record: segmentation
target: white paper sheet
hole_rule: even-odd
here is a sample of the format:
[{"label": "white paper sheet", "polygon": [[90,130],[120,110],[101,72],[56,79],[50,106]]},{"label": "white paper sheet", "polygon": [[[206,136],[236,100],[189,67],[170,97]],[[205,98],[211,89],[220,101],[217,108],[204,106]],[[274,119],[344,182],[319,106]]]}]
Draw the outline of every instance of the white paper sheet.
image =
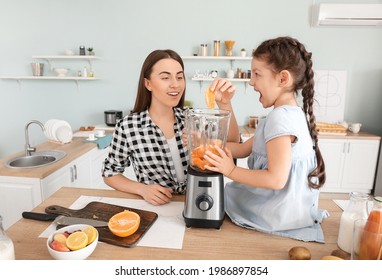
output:
[{"label": "white paper sheet", "polygon": [[346,95],[347,71],[321,70],[314,72],[315,88],[315,92],[314,113],[316,117],[316,121],[323,122],[336,123],[344,120],[345,97]]},{"label": "white paper sheet", "polygon": [[[185,230],[185,223],[182,214],[184,207],[184,202],[172,202],[168,204],[157,206],[152,205],[143,200],[102,197],[88,196],[80,196],[70,207],[70,209],[82,209],[89,203],[93,201],[97,201],[117,205],[145,210],[154,212],[158,214],[158,218],[138,243],[137,246],[155,247],[177,249],[182,249],[183,241]],[[43,237],[47,238],[51,233],[55,231],[55,225],[52,223],[45,231],[41,233],[39,237]]]},{"label": "white paper sheet", "polygon": [[347,206],[349,202],[349,200],[333,200],[343,211]]}]

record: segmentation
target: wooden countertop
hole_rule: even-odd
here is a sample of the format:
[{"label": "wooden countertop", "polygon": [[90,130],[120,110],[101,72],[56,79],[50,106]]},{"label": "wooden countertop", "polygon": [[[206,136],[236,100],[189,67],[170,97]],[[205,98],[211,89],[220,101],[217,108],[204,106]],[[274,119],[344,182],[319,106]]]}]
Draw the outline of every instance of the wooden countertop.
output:
[{"label": "wooden countertop", "polygon": [[18,156],[24,156],[24,151],[16,153],[6,157],[0,159],[0,176],[10,176],[21,177],[38,178],[42,179],[71,162],[82,155],[97,147],[96,143],[82,141],[87,138],[79,137],[73,137],[73,141],[67,144],[62,144],[55,142],[49,141],[36,146],[36,151],[55,150],[61,150],[66,152],[66,156],[62,159],[52,164],[41,167],[33,168],[25,168],[21,169],[17,168],[9,168],[4,165],[8,160]]},{"label": "wooden countertop", "polygon": [[[15,157],[24,155],[24,151],[22,151],[0,159],[0,176],[10,176],[19,177],[38,178],[43,179],[57,170],[68,164],[77,158],[96,147],[96,143],[86,142],[82,141],[86,138],[80,137],[74,137],[71,143],[65,144],[49,141],[36,146],[36,151],[55,150],[61,150],[66,152],[67,154],[64,158],[55,163],[46,166],[34,168],[25,168],[21,169],[13,168],[9,168],[5,166],[6,161]],[[320,135],[319,138],[324,139],[363,139],[380,140],[381,136],[374,135],[363,131],[356,134],[348,132],[346,136],[328,135]],[[256,129],[246,126],[240,126],[239,131],[243,137],[250,137],[254,135]]]},{"label": "wooden countertop", "polygon": [[[145,247],[124,248],[104,243],[99,243],[96,249],[89,258],[93,260],[105,259],[162,260],[214,260],[218,259],[235,260],[288,260],[288,250],[295,246],[304,246],[311,251],[312,259],[317,260],[337,249],[337,238],[340,218],[342,211],[332,200],[332,198],[343,199],[349,199],[347,194],[336,194],[320,193],[319,207],[329,211],[330,217],[324,219],[322,225],[326,243],[307,242],[266,234],[236,226],[227,217],[220,230],[210,229],[186,228],[182,250]],[[50,222],[46,222],[24,219],[20,219],[5,232],[14,241],[16,259],[25,260],[33,260],[40,259],[47,260],[51,259],[46,247],[46,238],[37,237],[49,226]],[[45,208],[50,205],[59,205],[68,207],[82,195],[91,196],[125,198],[140,198],[136,196],[114,190],[100,190],[63,187],[34,209],[34,211],[43,213]],[[184,201],[184,196],[174,196],[173,201]]]},{"label": "wooden countertop", "polygon": [[[348,139],[373,140],[381,140],[381,136],[376,135],[366,132],[361,131],[358,133],[353,133],[348,131],[345,135],[329,135],[327,134],[323,135],[319,135],[319,139]],[[254,135],[255,131],[255,129],[248,126],[241,126],[240,125],[239,130],[243,137],[250,137]]]}]

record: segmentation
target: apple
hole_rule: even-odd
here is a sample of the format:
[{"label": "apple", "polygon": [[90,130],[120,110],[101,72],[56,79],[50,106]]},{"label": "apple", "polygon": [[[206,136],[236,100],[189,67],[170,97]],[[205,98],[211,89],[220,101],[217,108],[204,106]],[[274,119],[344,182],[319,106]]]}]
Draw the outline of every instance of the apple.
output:
[{"label": "apple", "polygon": [[63,233],[57,233],[59,234],[55,234],[53,238],[53,240],[56,240],[62,243],[62,244],[66,244],[67,235]]},{"label": "apple", "polygon": [[50,243],[50,247],[54,250],[64,252],[68,252],[70,251],[68,247],[64,244],[57,240],[55,240]]}]

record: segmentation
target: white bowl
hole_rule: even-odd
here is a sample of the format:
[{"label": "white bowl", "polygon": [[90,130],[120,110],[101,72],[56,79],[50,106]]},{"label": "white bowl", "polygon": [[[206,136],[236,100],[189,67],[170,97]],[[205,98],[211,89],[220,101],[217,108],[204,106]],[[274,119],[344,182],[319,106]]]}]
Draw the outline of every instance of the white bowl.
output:
[{"label": "white bowl", "polygon": [[95,240],[93,242],[82,249],[66,252],[57,251],[51,248],[50,244],[53,240],[54,235],[58,233],[62,233],[66,232],[66,231],[70,233],[74,232],[78,230],[82,230],[90,225],[82,224],[77,224],[75,225],[67,226],[60,229],[51,234],[47,240],[47,247],[50,254],[54,259],[59,260],[83,260],[87,258],[92,254],[95,249],[97,245],[99,236],[98,231],[97,232],[97,236]]},{"label": "white bowl", "polygon": [[68,69],[66,68],[54,68],[55,73],[56,71],[57,76],[62,77],[66,76],[66,75],[68,71]]},{"label": "white bowl", "polygon": [[69,56],[73,56],[74,54],[74,52],[72,50],[68,49],[67,48],[64,52],[65,55]]}]

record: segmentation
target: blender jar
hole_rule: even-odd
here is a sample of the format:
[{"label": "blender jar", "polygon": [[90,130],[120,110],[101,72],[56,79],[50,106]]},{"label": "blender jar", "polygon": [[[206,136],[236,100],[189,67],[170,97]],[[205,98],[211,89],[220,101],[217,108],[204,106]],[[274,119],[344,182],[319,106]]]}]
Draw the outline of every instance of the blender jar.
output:
[{"label": "blender jar", "polygon": [[217,109],[187,109],[185,116],[186,129],[187,131],[188,147],[190,158],[190,167],[200,172],[211,172],[205,169],[205,165],[211,165],[204,158],[205,152],[209,150],[218,155],[217,151],[214,147],[214,145],[218,145],[219,147],[224,148],[227,138],[231,113],[230,111]]}]

